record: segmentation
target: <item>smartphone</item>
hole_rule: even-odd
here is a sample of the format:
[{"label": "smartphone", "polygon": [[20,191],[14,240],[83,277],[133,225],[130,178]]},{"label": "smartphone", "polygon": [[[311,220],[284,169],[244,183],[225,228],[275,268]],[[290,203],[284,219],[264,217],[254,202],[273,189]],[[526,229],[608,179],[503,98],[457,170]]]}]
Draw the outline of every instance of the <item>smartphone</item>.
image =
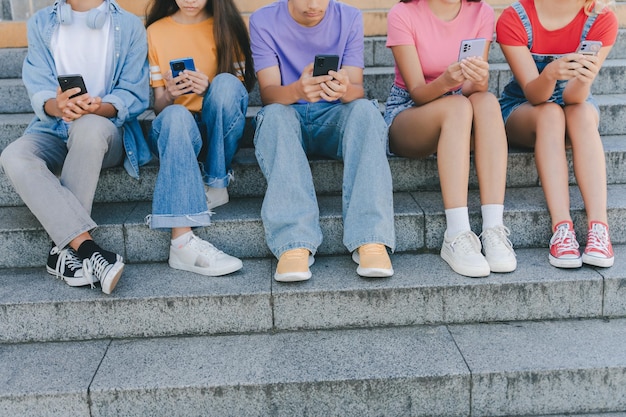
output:
[{"label": "smartphone", "polygon": [[338,71],[339,61],[339,55],[316,55],[314,62],[313,76],[327,75],[330,70]]},{"label": "smartphone", "polygon": [[188,70],[195,71],[195,66],[193,58],[187,57],[188,58],[183,58],[170,61],[170,67],[174,78],[178,76],[182,71],[186,69]]},{"label": "smartphone", "polygon": [[70,89],[78,87],[82,90],[80,92],[73,95],[69,98],[73,98],[81,95],[87,93],[87,90],[83,78],[80,74],[69,74],[65,75],[59,75],[57,78],[62,91],[64,92]]},{"label": "smartphone", "polygon": [[458,59],[459,62],[465,58],[478,56],[483,57],[486,45],[486,38],[476,38],[474,39],[469,39],[461,41]]},{"label": "smartphone", "polygon": [[579,45],[576,52],[585,55],[593,55],[593,56],[597,55],[602,46],[602,41],[583,40]]}]

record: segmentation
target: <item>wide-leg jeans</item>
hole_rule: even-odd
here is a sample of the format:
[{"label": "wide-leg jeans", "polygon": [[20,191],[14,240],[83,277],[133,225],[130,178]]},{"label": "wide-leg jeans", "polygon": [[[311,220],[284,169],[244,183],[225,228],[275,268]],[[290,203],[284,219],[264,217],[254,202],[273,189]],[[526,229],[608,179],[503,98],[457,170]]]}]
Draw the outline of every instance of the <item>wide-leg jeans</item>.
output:
[{"label": "wide-leg jeans", "polygon": [[[216,187],[224,187],[228,186],[230,165],[239,145],[245,124],[248,96],[240,80],[230,74],[220,74],[214,78],[203,100],[203,108],[200,116],[192,113],[184,106],[174,104],[167,107],[154,119],[148,141],[151,151],[158,156],[160,165],[153,196],[152,212],[149,222],[151,228],[197,227],[210,225],[210,216],[204,192],[203,182]],[[198,159],[203,143],[203,131],[205,129],[208,152],[205,160],[199,164]]]},{"label": "wide-leg jeans", "polygon": [[263,107],[256,117],[255,149],[257,159],[267,181],[267,190],[262,207],[262,216],[268,247],[277,258],[285,251],[296,248],[305,248],[315,254],[322,241],[322,234],[319,222],[319,209],[307,155],[317,155],[343,161],[342,209],[344,226],[343,243],[350,252],[367,243],[382,243],[394,251],[395,243],[392,180],[386,153],[387,127],[375,103],[363,98],[346,104],[321,102],[317,103],[288,105],[274,104]]}]

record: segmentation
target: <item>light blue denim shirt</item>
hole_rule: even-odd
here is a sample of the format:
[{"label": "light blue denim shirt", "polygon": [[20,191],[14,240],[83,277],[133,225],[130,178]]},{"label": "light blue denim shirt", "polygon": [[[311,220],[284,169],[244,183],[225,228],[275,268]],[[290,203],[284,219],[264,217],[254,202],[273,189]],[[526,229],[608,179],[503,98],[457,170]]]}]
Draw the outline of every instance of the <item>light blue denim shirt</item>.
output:
[{"label": "light blue denim shirt", "polygon": [[[108,0],[114,35],[114,54],[113,79],[107,82],[105,95],[102,101],[113,105],[117,111],[117,116],[111,120],[118,127],[123,127],[123,139],[126,153],[124,167],[132,177],[139,178],[139,167],[150,161],[152,156],[137,118],[149,106],[149,74],[147,58],[147,39],[144,26],[138,17],[120,8],[114,0]],[[57,0],[53,5],[40,10],[30,18],[27,25],[28,33],[28,52],[23,66],[22,79],[27,89],[35,115],[25,132],[36,132],[50,133],[67,140],[69,125],[61,119],[47,115],[44,110],[44,105],[47,100],[56,97],[58,85],[56,68],[51,47],[51,39],[59,24],[57,16],[61,2]]]}]

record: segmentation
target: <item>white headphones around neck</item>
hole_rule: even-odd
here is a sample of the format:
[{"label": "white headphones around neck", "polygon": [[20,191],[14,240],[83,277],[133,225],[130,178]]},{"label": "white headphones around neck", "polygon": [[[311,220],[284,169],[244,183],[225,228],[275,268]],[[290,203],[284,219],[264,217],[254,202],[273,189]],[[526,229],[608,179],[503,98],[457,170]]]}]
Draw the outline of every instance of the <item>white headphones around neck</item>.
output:
[{"label": "white headphones around neck", "polygon": [[[105,11],[101,11],[96,8],[90,10],[87,15],[87,26],[92,29],[101,29],[106,22],[109,16],[108,9],[109,11],[108,3],[110,2],[106,0],[107,6]],[[59,4],[58,11],[58,15],[59,23],[64,25],[68,25],[72,23],[72,10],[71,5],[67,4],[65,0],[61,0]]]}]

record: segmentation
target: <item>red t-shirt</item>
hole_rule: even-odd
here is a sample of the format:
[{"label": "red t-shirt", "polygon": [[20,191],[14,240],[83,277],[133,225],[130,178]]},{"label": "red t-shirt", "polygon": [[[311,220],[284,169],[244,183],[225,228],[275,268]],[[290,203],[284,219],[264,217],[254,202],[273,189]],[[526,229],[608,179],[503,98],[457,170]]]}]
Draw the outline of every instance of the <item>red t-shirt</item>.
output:
[{"label": "red t-shirt", "polygon": [[[531,52],[538,54],[564,54],[573,52],[577,49],[587,16],[582,9],[571,22],[564,27],[553,31],[547,30],[540,23],[535,7],[534,0],[519,0],[528,15],[532,27],[533,41]],[[528,46],[528,37],[521,21],[516,11],[510,5],[503,12],[497,22],[496,27],[497,42],[504,45],[515,46]],[[618,21],[613,11],[607,8],[603,13],[599,14],[590,29],[586,38],[588,40],[601,40],[604,47],[614,45],[618,32]]]}]

